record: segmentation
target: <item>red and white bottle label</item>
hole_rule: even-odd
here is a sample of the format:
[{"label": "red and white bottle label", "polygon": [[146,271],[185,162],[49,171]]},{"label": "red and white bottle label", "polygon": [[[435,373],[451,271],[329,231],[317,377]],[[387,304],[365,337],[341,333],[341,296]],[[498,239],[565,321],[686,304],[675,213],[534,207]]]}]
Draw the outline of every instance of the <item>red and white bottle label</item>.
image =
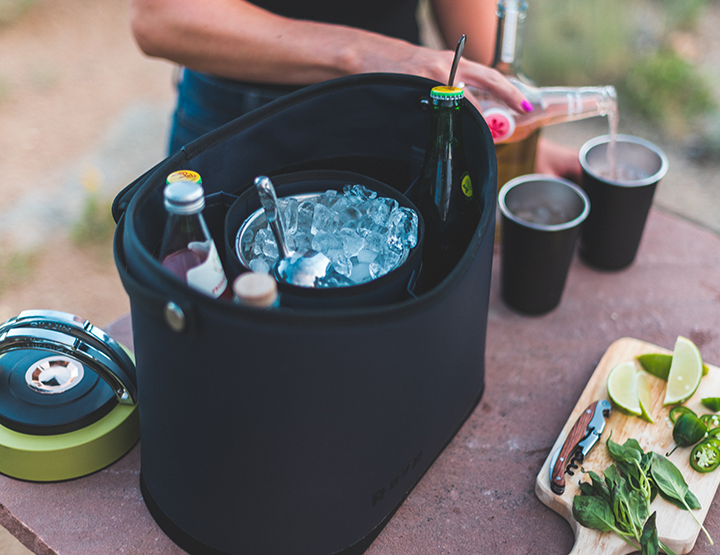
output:
[{"label": "red and white bottle label", "polygon": [[503,142],[511,137],[515,131],[516,125],[515,118],[508,110],[498,107],[488,109],[483,112],[483,116],[490,130],[495,143]]},{"label": "red and white bottle label", "polygon": [[192,268],[187,271],[186,277],[188,285],[217,298],[224,292],[228,285],[227,279],[223,270],[215,244],[211,241],[207,258],[199,265]]}]

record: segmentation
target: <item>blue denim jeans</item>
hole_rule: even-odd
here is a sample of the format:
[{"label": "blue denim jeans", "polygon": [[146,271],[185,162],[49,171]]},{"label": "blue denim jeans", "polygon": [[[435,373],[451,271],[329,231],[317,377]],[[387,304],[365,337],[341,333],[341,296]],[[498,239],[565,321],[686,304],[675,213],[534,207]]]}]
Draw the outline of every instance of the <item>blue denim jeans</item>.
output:
[{"label": "blue denim jeans", "polygon": [[169,146],[169,155],[178,150],[184,145],[206,133],[215,129],[290,92],[297,90],[299,86],[269,85],[258,85],[233,81],[182,68],[180,73],[178,85],[178,100],[172,123]]}]

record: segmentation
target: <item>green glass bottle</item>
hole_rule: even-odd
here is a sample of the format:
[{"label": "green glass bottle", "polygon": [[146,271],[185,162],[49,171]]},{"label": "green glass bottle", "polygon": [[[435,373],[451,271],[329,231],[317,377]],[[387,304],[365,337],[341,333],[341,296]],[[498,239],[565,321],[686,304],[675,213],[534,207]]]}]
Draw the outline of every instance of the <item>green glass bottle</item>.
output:
[{"label": "green glass bottle", "polygon": [[425,235],[423,247],[423,265],[416,291],[425,292],[438,285],[456,265],[464,253],[477,228],[482,212],[482,204],[468,171],[462,137],[461,110],[464,95],[462,89],[451,86],[440,86],[432,88],[431,95],[432,106],[430,136],[419,178],[412,191],[411,198],[421,213],[425,223]]}]

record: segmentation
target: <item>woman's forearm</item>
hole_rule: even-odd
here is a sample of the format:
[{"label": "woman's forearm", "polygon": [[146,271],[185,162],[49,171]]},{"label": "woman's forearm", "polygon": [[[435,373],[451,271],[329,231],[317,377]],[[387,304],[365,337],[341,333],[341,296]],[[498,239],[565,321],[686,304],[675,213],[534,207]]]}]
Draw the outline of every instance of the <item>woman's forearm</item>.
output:
[{"label": "woman's forearm", "polygon": [[[132,30],[141,49],[148,55],[165,58],[193,69],[223,77],[245,81],[278,84],[304,85],[350,74],[373,72],[389,72],[419,75],[443,82],[447,80],[452,60],[453,51],[436,51],[400,40],[359,29],[330,24],[286,18],[269,12],[243,0],[130,0]],[[457,81],[489,90],[515,108],[522,110],[523,95],[497,73],[482,65],[463,59],[457,73]]]}]

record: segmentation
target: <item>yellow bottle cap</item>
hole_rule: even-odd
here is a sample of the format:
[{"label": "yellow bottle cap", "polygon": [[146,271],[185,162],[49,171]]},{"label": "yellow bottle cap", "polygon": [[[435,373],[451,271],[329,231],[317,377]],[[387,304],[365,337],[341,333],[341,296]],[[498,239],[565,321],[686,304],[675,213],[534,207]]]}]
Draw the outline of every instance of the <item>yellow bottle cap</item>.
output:
[{"label": "yellow bottle cap", "polygon": [[196,172],[191,170],[180,170],[172,173],[167,176],[166,183],[168,184],[179,181],[190,181],[198,184],[202,184],[202,180],[200,175]]},{"label": "yellow bottle cap", "polygon": [[457,87],[443,85],[431,88],[431,98],[441,100],[460,99],[464,97],[463,89]]}]

